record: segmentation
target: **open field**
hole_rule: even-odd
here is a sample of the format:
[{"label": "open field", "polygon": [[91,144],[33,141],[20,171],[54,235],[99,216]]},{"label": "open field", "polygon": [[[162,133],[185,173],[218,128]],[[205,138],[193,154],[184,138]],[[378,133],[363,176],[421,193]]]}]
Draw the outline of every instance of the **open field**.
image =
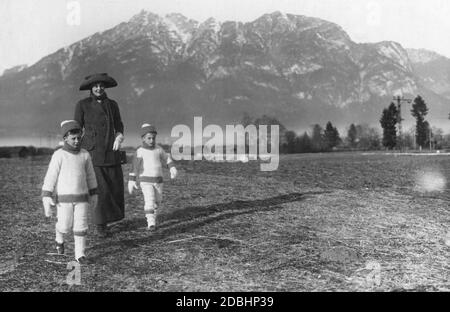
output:
[{"label": "open field", "polygon": [[[67,256],[58,257],[45,254],[53,251],[54,220],[44,219],[40,196],[40,189],[49,159],[0,159],[0,238],[0,291],[285,291],[450,291],[450,191],[444,181],[450,181],[450,158],[446,156],[397,156],[377,154],[329,154],[281,155],[279,169],[273,172],[260,172],[258,162],[236,163],[178,162],[179,179],[165,183],[164,207],[159,219],[161,227],[152,235],[145,231],[142,195],[126,196],[126,219],[112,226],[113,237],[103,240],[89,236],[87,253],[94,263],[81,267],[81,285],[69,286],[66,282],[67,264],[73,258],[73,238],[69,238]],[[128,173],[131,165],[124,165],[124,173]],[[435,185],[434,178],[442,182]]]}]

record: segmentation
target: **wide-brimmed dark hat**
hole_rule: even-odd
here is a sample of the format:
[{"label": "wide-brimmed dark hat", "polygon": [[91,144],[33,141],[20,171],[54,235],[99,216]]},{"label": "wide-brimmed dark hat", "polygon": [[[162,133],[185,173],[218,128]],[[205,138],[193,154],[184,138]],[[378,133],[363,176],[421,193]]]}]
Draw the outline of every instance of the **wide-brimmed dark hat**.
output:
[{"label": "wide-brimmed dark hat", "polygon": [[105,86],[105,88],[110,88],[114,87],[118,85],[116,81],[106,73],[98,73],[91,75],[87,76],[80,86],[79,90],[91,90],[93,84],[95,83],[102,82]]}]

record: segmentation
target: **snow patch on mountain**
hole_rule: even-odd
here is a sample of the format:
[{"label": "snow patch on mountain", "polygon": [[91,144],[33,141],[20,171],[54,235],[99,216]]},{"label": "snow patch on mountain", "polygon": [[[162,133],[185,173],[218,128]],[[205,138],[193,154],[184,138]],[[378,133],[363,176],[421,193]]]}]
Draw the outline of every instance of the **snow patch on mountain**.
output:
[{"label": "snow patch on mountain", "polygon": [[134,88],[134,90],[138,97],[140,97],[145,91],[145,89],[143,88]]},{"label": "snow patch on mountain", "polygon": [[294,97],[298,98],[296,99],[301,99],[301,100],[306,98],[306,96],[305,92],[299,92],[295,94],[294,93]]},{"label": "snow patch on mountain", "polygon": [[70,65],[72,61],[74,55],[74,51],[76,46],[76,44],[72,44],[74,45],[68,46],[63,48],[62,55],[63,60],[58,62],[60,66],[60,71],[62,79],[63,80],[65,80],[68,76],[70,72]]},{"label": "snow patch on mountain", "polygon": [[205,21],[199,26],[199,29],[205,30],[207,29],[211,30],[216,34],[218,34],[221,28],[221,23],[214,18],[210,17],[212,18],[209,18]]},{"label": "snow patch on mountain", "polygon": [[269,73],[274,74],[278,74],[278,72],[274,65],[272,64],[268,65],[266,65],[259,67],[263,70],[268,72]]},{"label": "snow patch on mountain", "polygon": [[35,82],[36,80],[40,80],[44,78],[44,75],[39,75],[35,76],[31,76],[26,80],[26,84],[30,84]]},{"label": "snow patch on mountain", "polygon": [[253,81],[254,84],[258,86],[264,87],[265,88],[269,88],[274,90],[279,91],[279,88],[269,83],[260,82],[256,81]]},{"label": "snow patch on mountain", "polygon": [[324,41],[326,41],[326,37],[325,39],[320,33],[316,33],[316,36],[320,39]]},{"label": "snow patch on mountain", "polygon": [[137,58],[126,59],[126,58],[122,60],[118,63],[124,64],[133,62],[137,60]]},{"label": "snow patch on mountain", "polygon": [[418,63],[425,64],[443,57],[444,56],[442,56],[435,52],[423,49],[407,49],[407,52],[410,60],[414,63]]},{"label": "snow patch on mountain", "polygon": [[409,71],[412,71],[412,69],[407,52],[397,43],[393,42],[382,42],[376,45],[379,53],[389,59],[394,60],[403,67]]},{"label": "snow patch on mountain", "polygon": [[190,33],[183,30],[178,27],[175,22],[166,15],[163,19],[162,22],[167,26],[170,33],[174,35],[174,38],[178,39],[179,38],[185,44],[189,41],[191,37]]},{"label": "snow patch on mountain", "polygon": [[400,88],[394,89],[393,89],[391,93],[395,95],[403,95],[408,94],[412,95],[417,93],[417,87],[414,81],[408,80],[410,81],[406,81]]},{"label": "snow patch on mountain", "polygon": [[227,69],[222,66],[219,66],[215,71],[213,74],[213,78],[223,78],[230,75],[230,74],[227,70]]},{"label": "snow patch on mountain", "polygon": [[301,75],[312,72],[316,71],[322,68],[323,67],[317,64],[311,63],[312,64],[305,65],[295,64],[291,66],[291,67],[284,70],[283,69],[283,74],[286,75],[290,75],[294,74]]}]

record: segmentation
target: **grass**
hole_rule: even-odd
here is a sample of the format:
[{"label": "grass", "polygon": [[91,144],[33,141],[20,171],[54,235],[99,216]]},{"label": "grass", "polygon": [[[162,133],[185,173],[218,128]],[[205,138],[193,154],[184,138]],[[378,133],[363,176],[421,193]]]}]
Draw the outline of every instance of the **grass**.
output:
[{"label": "grass", "polygon": [[[145,231],[142,194],[126,195],[126,219],[112,226],[113,237],[102,241],[89,235],[87,252],[94,263],[81,267],[81,285],[70,286],[66,283],[67,263],[73,259],[73,239],[69,238],[67,257],[48,256],[53,250],[54,220],[44,219],[39,195],[48,160],[0,159],[0,185],[3,191],[1,197],[0,234],[3,239],[0,245],[0,291],[283,291],[450,291],[449,247],[445,244],[450,216],[448,190],[426,192],[418,186],[416,178],[421,171],[440,171],[450,182],[449,157],[371,155],[331,153],[281,156],[279,170],[272,172],[261,172],[257,162],[243,163],[178,162],[179,179],[165,182],[163,208],[158,220],[160,227],[153,236]],[[129,165],[124,165],[124,173],[128,173]]]}]

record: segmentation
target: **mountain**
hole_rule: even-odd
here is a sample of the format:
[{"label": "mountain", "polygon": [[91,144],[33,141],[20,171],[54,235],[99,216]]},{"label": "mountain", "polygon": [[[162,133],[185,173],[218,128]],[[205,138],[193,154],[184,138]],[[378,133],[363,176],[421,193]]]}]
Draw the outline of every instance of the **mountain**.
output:
[{"label": "mountain", "polygon": [[27,68],[27,65],[23,65],[18,65],[11,68],[7,69],[3,71],[2,75],[7,75],[20,72],[21,71]]},{"label": "mountain", "polygon": [[450,59],[434,52],[421,49],[420,50],[414,49],[408,49],[408,54],[415,72],[421,84],[438,94],[442,95],[448,99],[450,99]]},{"label": "mountain", "polygon": [[143,10],[129,20],[101,33],[97,33],[45,57],[32,66],[7,72],[0,78],[1,131],[10,133],[33,132],[41,133],[56,132],[60,121],[72,117],[75,102],[89,94],[77,90],[85,75],[97,72],[107,72],[118,81],[119,87],[106,90],[110,97],[118,101],[127,132],[135,132],[143,121],[153,122],[166,136],[175,124],[193,124],[193,116],[203,116],[203,124],[213,123],[221,125],[239,122],[245,111],[256,118],[264,114],[276,117],[288,128],[299,131],[309,128],[312,123],[324,124],[329,120],[342,129],[352,123],[367,123],[378,126],[382,109],[390,103],[393,95],[402,94],[411,98],[420,93],[430,106],[429,119],[433,125],[444,126],[445,122],[439,116],[447,116],[450,101],[447,74],[448,59],[404,49],[400,44],[393,42],[367,43],[355,43],[339,25],[320,19],[277,12],[264,15],[254,21],[247,23],[229,21],[221,23],[212,18],[201,23],[177,14],[161,16]]}]

